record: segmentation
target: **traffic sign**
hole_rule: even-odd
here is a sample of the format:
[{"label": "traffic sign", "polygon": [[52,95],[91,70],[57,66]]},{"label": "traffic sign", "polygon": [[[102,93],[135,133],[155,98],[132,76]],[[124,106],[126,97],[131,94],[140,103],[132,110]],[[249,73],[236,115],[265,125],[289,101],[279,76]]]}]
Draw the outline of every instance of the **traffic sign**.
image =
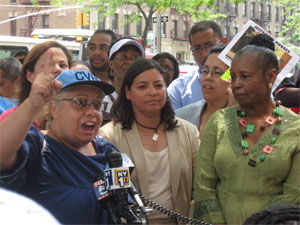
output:
[{"label": "traffic sign", "polygon": [[[164,23],[168,22],[168,16],[161,16],[161,22]],[[153,23],[157,23],[157,17],[153,17]]]}]

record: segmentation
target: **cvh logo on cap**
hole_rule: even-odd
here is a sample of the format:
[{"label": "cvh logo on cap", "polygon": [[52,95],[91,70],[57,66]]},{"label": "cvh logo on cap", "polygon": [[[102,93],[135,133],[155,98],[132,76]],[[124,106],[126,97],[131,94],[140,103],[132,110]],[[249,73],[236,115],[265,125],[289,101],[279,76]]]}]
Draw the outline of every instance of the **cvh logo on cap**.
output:
[{"label": "cvh logo on cap", "polygon": [[97,78],[92,74],[86,71],[87,72],[83,71],[77,71],[76,73],[75,71],[75,76],[77,80],[86,80],[101,81]]}]

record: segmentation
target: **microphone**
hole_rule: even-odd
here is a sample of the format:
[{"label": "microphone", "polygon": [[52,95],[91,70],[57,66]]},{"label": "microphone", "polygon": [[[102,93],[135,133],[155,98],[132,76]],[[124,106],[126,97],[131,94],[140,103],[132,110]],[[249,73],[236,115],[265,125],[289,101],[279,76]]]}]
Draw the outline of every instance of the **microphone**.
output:
[{"label": "microphone", "polygon": [[130,188],[130,172],[128,167],[122,167],[123,163],[123,159],[121,153],[111,149],[106,152],[105,156],[108,163],[110,167],[104,170],[105,175],[106,187],[107,190],[114,190]]},{"label": "microphone", "polygon": [[93,184],[93,188],[95,192],[97,200],[100,201],[105,198],[109,196],[110,194],[106,189],[105,185],[105,181],[104,172],[100,171],[97,175]]},{"label": "microphone", "polygon": [[143,213],[147,213],[152,212],[152,209],[147,208],[147,210],[145,207],[136,189],[132,183],[133,182],[129,182],[131,183],[131,189],[130,187],[129,192],[133,197],[141,210],[142,210]]},{"label": "microphone", "polygon": [[110,217],[114,224],[119,224],[119,219],[114,210],[114,207],[112,203],[111,194],[110,192],[106,190],[105,183],[105,179],[103,171],[100,171],[97,175],[93,184],[93,188],[95,192],[97,200],[98,200],[100,204],[103,204],[104,208],[107,210]]},{"label": "microphone", "polygon": [[130,195],[132,196],[143,213],[147,213],[152,211],[152,209],[146,209],[136,189],[130,179],[130,175],[134,167],[134,165],[130,159],[127,154],[118,152],[118,151],[110,149],[106,154],[106,158],[111,169],[107,170],[105,170],[106,182],[106,189],[111,190],[123,188],[127,188]]}]

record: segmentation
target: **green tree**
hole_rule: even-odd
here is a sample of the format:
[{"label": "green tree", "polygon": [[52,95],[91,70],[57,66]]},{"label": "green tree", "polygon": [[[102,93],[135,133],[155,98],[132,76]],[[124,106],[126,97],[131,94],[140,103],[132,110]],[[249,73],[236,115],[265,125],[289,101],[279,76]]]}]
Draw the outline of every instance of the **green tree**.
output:
[{"label": "green tree", "polygon": [[[142,45],[146,47],[147,34],[149,30],[151,23],[152,18],[159,8],[163,10],[167,10],[171,8],[175,8],[180,14],[189,16],[196,20],[203,19],[215,19],[219,17],[226,17],[226,15],[218,13],[213,13],[214,7],[214,0],[89,0],[89,3],[85,0],[69,0],[73,4],[82,4],[86,6],[87,10],[97,8],[98,12],[102,13],[106,17],[115,13],[117,9],[122,6],[131,5],[136,7],[136,10],[131,12],[131,14],[126,18],[126,22],[130,23],[131,22],[140,20],[140,15],[142,15],[142,18],[145,22],[144,30],[143,30],[141,38],[142,38]],[[58,6],[65,4],[65,0],[51,0],[51,4]],[[236,2],[240,2],[244,0],[234,0]]]},{"label": "green tree", "polygon": [[281,15],[286,17],[285,18],[280,35],[281,36],[288,42],[292,43],[299,46],[300,44],[300,1],[298,0],[273,0],[276,6],[285,8],[284,9],[284,13]]}]

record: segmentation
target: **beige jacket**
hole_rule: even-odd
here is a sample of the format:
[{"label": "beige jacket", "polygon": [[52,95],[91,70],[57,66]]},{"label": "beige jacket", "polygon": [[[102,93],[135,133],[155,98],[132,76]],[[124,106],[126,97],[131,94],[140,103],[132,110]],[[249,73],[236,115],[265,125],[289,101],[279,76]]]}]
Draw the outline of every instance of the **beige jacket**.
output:
[{"label": "beige jacket", "polygon": [[[194,125],[180,118],[176,118],[178,121],[178,125],[174,130],[166,132],[169,152],[171,180],[171,186],[175,211],[183,215],[188,216],[189,214],[192,193],[194,169],[196,154],[199,148],[200,143],[198,130]],[[100,135],[101,135],[113,144],[123,153],[127,153],[128,155],[135,165],[135,169],[131,175],[131,179],[134,185],[143,196],[148,197],[148,178],[146,160],[142,148],[143,148],[141,138],[140,138],[136,124],[134,123],[131,130],[127,130],[121,129],[121,123],[114,124],[111,122],[100,128]]]}]

